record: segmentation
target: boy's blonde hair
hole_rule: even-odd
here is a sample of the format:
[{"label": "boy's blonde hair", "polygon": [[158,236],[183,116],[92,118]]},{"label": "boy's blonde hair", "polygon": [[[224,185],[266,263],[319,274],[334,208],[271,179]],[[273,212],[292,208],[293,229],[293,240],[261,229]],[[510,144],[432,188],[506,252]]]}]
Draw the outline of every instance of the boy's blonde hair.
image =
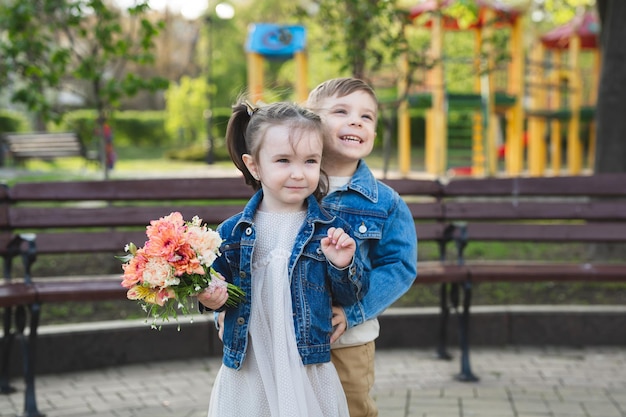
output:
[{"label": "boy's blonde hair", "polygon": [[307,106],[315,111],[323,100],[332,97],[343,97],[358,91],[362,91],[371,96],[375,103],[379,103],[377,97],[372,87],[364,81],[357,78],[348,77],[344,78],[336,78],[328,80],[320,84],[311,91],[307,100]]}]

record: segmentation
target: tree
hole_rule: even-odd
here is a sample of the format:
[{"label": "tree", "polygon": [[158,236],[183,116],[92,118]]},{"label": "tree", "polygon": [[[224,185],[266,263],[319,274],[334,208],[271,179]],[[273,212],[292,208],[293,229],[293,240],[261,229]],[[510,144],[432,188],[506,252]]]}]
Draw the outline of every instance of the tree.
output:
[{"label": "tree", "polygon": [[[160,78],[143,78],[127,70],[127,64],[147,65],[153,61],[153,39],[158,33],[159,25],[151,22],[148,18],[149,7],[147,1],[137,1],[135,5],[122,11],[102,0],[24,0],[3,1],[0,5],[0,55],[4,56],[0,75],[0,86],[15,85],[11,100],[24,104],[39,117],[41,129],[47,120],[59,121],[64,110],[55,104],[54,94],[81,85],[86,86],[89,93],[87,100],[98,113],[99,132],[105,132],[108,117],[124,96],[131,96],[144,89],[153,90],[166,88],[167,81]],[[101,157],[105,178],[108,178],[108,165],[105,160],[104,134],[102,136]]]},{"label": "tree", "polygon": [[596,172],[626,172],[626,119],[624,115],[626,111],[626,41],[626,24],[626,3],[622,0],[597,0],[597,6],[601,23],[601,42],[602,64],[596,110],[596,132],[597,142],[595,168]]}]

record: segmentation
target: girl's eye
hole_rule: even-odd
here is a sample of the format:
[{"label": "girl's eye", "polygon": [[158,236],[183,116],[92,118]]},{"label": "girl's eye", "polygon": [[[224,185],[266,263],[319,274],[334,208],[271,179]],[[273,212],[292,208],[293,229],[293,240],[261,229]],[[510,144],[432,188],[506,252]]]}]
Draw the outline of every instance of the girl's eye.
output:
[{"label": "girl's eye", "polygon": [[333,113],[338,114],[345,114],[347,113],[346,110],[342,109],[335,109],[333,112]]},{"label": "girl's eye", "polygon": [[288,163],[289,161],[289,160],[285,158],[280,158],[282,159],[279,159],[275,162],[282,163]]},{"label": "girl's eye", "polygon": [[318,162],[318,160],[314,159],[310,159],[305,162],[308,164],[317,164]]},{"label": "girl's eye", "polygon": [[366,119],[373,120],[373,117],[370,115],[363,115],[362,117]]}]

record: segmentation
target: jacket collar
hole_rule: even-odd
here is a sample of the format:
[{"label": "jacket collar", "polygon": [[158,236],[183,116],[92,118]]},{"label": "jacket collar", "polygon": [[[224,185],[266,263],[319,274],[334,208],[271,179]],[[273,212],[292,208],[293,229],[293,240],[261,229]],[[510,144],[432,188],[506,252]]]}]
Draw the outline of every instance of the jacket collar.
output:
[{"label": "jacket collar", "polygon": [[360,160],[356,170],[348,184],[348,188],[349,188],[361,194],[366,198],[375,203],[378,201],[378,184],[376,179],[364,160]]},{"label": "jacket collar", "polygon": [[[306,220],[309,224],[318,221],[324,223],[328,223],[333,221],[335,217],[323,210],[321,208],[315,197],[311,195],[307,199],[307,215]],[[254,215],[259,207],[263,197],[263,190],[258,190],[252,197],[243,209],[242,215],[238,221],[236,226],[245,225],[250,225],[253,223]]]}]

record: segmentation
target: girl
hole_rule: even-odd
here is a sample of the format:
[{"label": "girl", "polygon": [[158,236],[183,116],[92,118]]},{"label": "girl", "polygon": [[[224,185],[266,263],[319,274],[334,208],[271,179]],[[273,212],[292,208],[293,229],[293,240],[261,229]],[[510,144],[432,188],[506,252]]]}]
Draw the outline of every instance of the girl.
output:
[{"label": "girl", "polygon": [[[278,103],[256,108],[245,102],[235,106],[227,129],[226,138],[232,160],[256,192],[242,212],[223,222],[217,229],[224,240],[220,249],[222,254],[212,266],[228,280],[246,291],[246,299],[236,308],[226,310],[223,328],[223,363],[215,382],[209,405],[209,416],[333,417],[349,415],[345,397],[335,369],[330,360],[330,336],[332,332],[332,304],[350,305],[360,300],[367,290],[360,259],[355,256],[356,242],[345,232],[347,225],[321,209],[317,201],[323,194],[320,166],[326,131],[319,116],[294,104]],[[200,293],[198,299],[208,309],[221,310],[227,298],[225,290]]]}]

